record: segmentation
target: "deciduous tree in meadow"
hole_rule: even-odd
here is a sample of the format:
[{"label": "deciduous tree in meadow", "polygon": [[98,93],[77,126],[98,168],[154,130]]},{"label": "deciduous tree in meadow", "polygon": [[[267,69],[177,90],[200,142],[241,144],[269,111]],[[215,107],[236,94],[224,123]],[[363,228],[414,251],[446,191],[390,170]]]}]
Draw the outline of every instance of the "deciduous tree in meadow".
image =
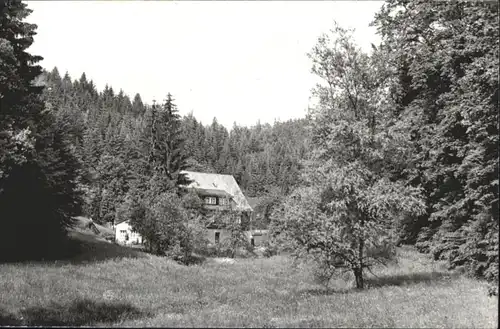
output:
[{"label": "deciduous tree in meadow", "polygon": [[424,205],[420,198],[420,190],[391,179],[389,168],[400,165],[408,155],[407,140],[409,136],[392,122],[391,103],[386,84],[388,75],[381,52],[375,49],[370,56],[364,53],[353,43],[351,32],[336,25],[329,35],[322,35],[310,54],[313,65],[313,71],[322,81],[314,91],[319,103],[312,112],[312,143],[315,151],[302,174],[306,185],[296,189],[285,202],[281,210],[275,213],[275,227],[296,250],[298,256],[312,255],[320,266],[330,271],[337,269],[349,269],[354,275],[357,288],[364,288],[363,272],[377,263],[384,263],[392,257],[394,240],[391,228],[402,213],[418,214],[422,212]]}]

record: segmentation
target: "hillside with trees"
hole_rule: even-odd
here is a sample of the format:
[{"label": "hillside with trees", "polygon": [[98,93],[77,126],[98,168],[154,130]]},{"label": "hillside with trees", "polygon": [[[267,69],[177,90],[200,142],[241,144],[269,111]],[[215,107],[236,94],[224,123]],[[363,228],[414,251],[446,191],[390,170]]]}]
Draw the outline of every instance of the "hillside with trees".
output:
[{"label": "hillside with trees", "polygon": [[[306,119],[292,120],[271,124],[257,124],[251,127],[234,125],[229,131],[214,118],[210,125],[204,125],[191,114],[181,117],[176,113],[177,133],[173,132],[165,116],[171,107],[177,112],[173,96],[169,94],[163,104],[144,105],[139,94],[135,95],[133,101],[121,90],[117,93],[108,85],[99,93],[93,83],[84,72],[78,80],[74,80],[66,73],[62,78],[56,67],[50,72],[44,72],[37,80],[37,84],[45,86],[44,95],[47,108],[60,108],[56,115],[67,123],[73,147],[83,165],[86,180],[82,183],[86,192],[85,215],[90,216],[100,223],[114,218],[117,207],[131,188],[132,181],[136,181],[155,160],[154,150],[150,148],[153,128],[156,140],[162,142],[155,145],[160,154],[163,143],[170,138],[178,139],[179,157],[183,159],[180,169],[233,175],[246,195],[250,197],[271,196],[275,194],[288,194],[296,185],[300,178],[301,161],[306,157],[310,139]],[[163,173],[169,171],[165,166]]]}]

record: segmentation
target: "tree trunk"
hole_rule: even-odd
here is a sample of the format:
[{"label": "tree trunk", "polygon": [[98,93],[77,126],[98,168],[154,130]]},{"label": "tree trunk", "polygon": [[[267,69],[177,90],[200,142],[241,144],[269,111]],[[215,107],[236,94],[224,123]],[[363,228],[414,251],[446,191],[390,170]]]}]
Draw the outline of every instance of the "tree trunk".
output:
[{"label": "tree trunk", "polygon": [[356,283],[356,288],[359,289],[363,289],[364,287],[363,272],[362,268],[357,268],[353,270],[355,271],[354,272]]},{"label": "tree trunk", "polygon": [[234,259],[235,255],[236,246],[234,244],[230,247],[229,258],[230,258]]},{"label": "tree trunk", "polygon": [[365,288],[364,287],[363,276],[363,270],[364,266],[363,262],[364,252],[363,254],[364,248],[364,241],[361,237],[359,240],[359,264],[357,268],[354,271],[355,276],[356,280],[356,288],[361,289]]},{"label": "tree trunk", "polygon": [[[358,245],[359,249],[359,264],[357,268],[354,271],[356,282],[356,288],[360,289],[364,289],[363,270],[364,266],[363,262],[364,252],[364,238],[362,235],[359,239]],[[363,236],[364,232],[364,219],[363,214],[360,221],[361,227],[361,233]]]}]

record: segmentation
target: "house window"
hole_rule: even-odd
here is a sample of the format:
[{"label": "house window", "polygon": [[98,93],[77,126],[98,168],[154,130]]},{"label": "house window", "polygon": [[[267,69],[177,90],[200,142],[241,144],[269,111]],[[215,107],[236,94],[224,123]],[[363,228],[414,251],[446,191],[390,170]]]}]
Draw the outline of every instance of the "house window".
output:
[{"label": "house window", "polygon": [[122,237],[123,237],[125,241],[128,241],[129,240],[129,236],[127,232],[127,230],[120,230],[120,233]]},{"label": "house window", "polygon": [[223,205],[228,205],[228,203],[229,203],[227,198],[220,198],[220,204]]},{"label": "house window", "polygon": [[218,244],[220,240],[220,232],[215,232],[215,243]]},{"label": "house window", "polygon": [[217,203],[216,197],[206,197],[205,200],[205,204],[216,205]]}]

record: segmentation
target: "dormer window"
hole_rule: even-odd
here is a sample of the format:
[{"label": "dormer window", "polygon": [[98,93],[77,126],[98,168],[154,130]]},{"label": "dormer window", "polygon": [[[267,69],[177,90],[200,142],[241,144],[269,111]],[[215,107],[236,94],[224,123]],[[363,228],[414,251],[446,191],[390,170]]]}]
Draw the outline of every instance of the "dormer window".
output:
[{"label": "dormer window", "polygon": [[218,204],[217,203],[216,197],[206,197],[205,200],[205,204],[214,205]]}]

